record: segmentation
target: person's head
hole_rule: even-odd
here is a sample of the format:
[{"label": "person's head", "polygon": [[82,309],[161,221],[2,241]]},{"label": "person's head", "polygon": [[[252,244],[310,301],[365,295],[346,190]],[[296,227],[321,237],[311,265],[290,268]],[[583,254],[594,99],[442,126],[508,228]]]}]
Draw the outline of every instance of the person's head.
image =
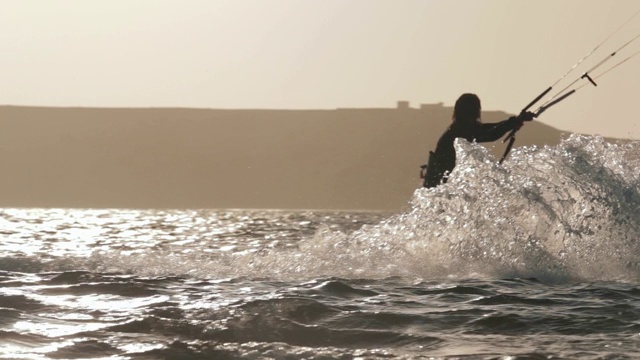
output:
[{"label": "person's head", "polygon": [[460,123],[469,123],[477,121],[480,119],[481,109],[481,105],[479,97],[477,95],[470,93],[465,93],[458,98],[454,106],[453,121]]}]

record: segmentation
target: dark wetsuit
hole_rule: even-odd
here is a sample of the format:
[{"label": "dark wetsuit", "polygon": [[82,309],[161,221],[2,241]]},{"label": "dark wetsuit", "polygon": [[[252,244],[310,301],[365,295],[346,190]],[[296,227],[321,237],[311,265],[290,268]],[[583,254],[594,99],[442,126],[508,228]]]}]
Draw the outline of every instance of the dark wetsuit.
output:
[{"label": "dark wetsuit", "polygon": [[436,186],[447,181],[445,174],[452,171],[455,166],[455,157],[454,140],[457,138],[463,138],[470,142],[487,142],[496,141],[508,132],[522,124],[522,120],[514,116],[501,122],[484,124],[478,121],[471,123],[462,124],[455,122],[448,128],[438,141],[435,152],[430,152],[429,160],[423,186],[428,188]]}]

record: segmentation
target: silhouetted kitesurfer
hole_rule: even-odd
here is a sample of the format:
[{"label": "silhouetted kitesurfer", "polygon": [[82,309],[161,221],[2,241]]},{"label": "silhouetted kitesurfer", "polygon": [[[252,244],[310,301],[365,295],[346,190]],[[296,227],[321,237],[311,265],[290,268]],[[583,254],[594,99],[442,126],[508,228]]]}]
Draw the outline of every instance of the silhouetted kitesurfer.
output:
[{"label": "silhouetted kitesurfer", "polygon": [[497,140],[510,131],[521,127],[524,121],[531,121],[535,115],[527,111],[523,111],[517,116],[513,116],[506,120],[496,123],[484,123],[480,122],[481,106],[479,97],[475,94],[465,93],[458,98],[455,104],[452,118],[453,122],[438,141],[435,151],[430,152],[428,164],[422,167],[421,177],[424,179],[423,186],[429,188],[434,187],[447,181],[448,174],[455,168],[455,157],[454,140],[459,137],[471,142],[489,142]]}]

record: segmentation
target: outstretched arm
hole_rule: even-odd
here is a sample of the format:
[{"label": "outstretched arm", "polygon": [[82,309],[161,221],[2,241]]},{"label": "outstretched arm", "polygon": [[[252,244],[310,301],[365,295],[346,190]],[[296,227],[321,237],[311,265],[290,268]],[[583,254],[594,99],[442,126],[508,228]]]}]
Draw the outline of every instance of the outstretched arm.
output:
[{"label": "outstretched arm", "polygon": [[478,131],[475,138],[476,142],[489,142],[498,140],[508,132],[514,129],[514,128],[522,126],[522,120],[515,116],[513,116],[506,120],[496,123],[492,123],[480,124]]},{"label": "outstretched arm", "polygon": [[520,128],[523,124],[524,121],[531,121],[536,115],[530,112],[523,111],[522,113],[517,116],[513,116],[508,119],[501,122],[495,123],[481,124],[476,137],[476,142],[485,142],[496,141],[508,132],[512,130]]}]

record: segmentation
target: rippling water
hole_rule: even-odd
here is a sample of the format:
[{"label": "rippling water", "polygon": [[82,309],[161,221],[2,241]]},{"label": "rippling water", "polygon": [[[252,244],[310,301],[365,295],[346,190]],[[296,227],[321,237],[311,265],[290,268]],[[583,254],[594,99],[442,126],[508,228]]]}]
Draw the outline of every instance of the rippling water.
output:
[{"label": "rippling water", "polygon": [[292,359],[412,358],[529,359],[564,358],[640,358],[640,275],[638,243],[640,231],[640,144],[609,144],[598,138],[572,136],[557,147],[518,149],[504,166],[497,165],[482,147],[462,142],[457,144],[459,163],[448,184],[434,189],[418,189],[406,210],[400,213],[228,210],[174,211],[30,209],[3,209],[0,215],[0,358],[51,359],[158,359],[279,358]]}]

